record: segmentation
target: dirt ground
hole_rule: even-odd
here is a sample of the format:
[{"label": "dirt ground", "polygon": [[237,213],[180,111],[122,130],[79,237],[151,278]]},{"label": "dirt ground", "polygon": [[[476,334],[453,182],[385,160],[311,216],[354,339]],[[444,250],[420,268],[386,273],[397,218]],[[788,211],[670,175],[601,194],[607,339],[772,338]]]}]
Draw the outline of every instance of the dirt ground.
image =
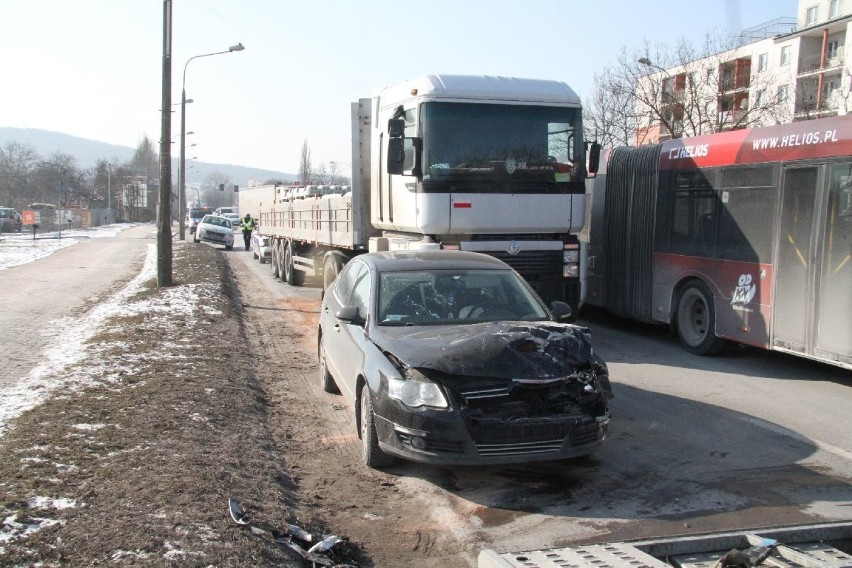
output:
[{"label": "dirt ground", "polygon": [[[173,276],[178,287],[189,287],[200,298],[189,316],[177,310],[156,316],[130,315],[113,317],[89,344],[86,362],[67,373],[87,380],[74,382],[16,420],[0,441],[0,535],[0,565],[7,566],[312,566],[282,542],[289,540],[306,548],[327,534],[344,539],[318,558],[323,563],[344,566],[423,566],[458,565],[448,560],[466,547],[447,534],[420,503],[406,497],[393,473],[370,470],[359,463],[353,421],[340,396],[321,393],[316,376],[315,334],[317,302],[298,299],[272,305],[259,282],[233,273],[222,251],[207,245],[176,246]],[[133,301],[172,302],[169,289],[156,289],[154,280]],[[235,523],[228,512],[229,498],[239,502],[249,523],[267,532]],[[295,525],[313,534],[313,542],[286,538],[288,525]]]}]

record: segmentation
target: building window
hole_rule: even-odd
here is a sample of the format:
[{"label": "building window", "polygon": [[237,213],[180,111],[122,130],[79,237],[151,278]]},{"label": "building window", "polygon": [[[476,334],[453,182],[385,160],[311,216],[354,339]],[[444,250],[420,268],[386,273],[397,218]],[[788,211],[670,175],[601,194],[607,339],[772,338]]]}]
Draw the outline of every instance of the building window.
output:
[{"label": "building window", "polygon": [[754,106],[755,108],[759,108],[766,104],[766,93],[765,89],[761,89],[756,91],[755,95]]},{"label": "building window", "polygon": [[827,80],[823,86],[823,100],[831,99],[834,94],[838,91],[839,86],[837,80]]},{"label": "building window", "polygon": [[779,85],[777,92],[777,101],[780,103],[786,102],[789,98],[789,91],[790,85]]},{"label": "building window", "polygon": [[780,65],[784,66],[790,64],[791,54],[791,46],[787,45],[789,46],[784,46],[781,50]]},{"label": "building window", "polygon": [[807,9],[806,16],[806,21],[805,25],[808,26],[815,24],[817,20],[818,14],[818,6],[812,6]]},{"label": "building window", "polygon": [[838,17],[840,13],[840,0],[831,0],[829,7],[829,19],[832,19]]},{"label": "building window", "polygon": [[826,58],[829,60],[833,59],[837,57],[839,53],[839,49],[840,45],[838,40],[832,40],[827,43],[826,50]]},{"label": "building window", "polygon": [[765,71],[768,67],[768,63],[769,59],[768,57],[768,53],[762,53],[758,55],[757,70],[759,72]]}]

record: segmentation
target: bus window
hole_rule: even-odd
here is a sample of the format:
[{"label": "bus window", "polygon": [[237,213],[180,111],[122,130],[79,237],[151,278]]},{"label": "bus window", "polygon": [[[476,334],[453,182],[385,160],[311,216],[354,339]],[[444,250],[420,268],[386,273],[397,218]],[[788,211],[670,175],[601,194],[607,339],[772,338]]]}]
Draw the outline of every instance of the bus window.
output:
[{"label": "bus window", "polygon": [[697,170],[678,171],[672,178],[672,206],[669,242],[669,252],[677,254],[687,254],[708,257],[714,257],[717,226],[717,196],[705,172]]},{"label": "bus window", "polygon": [[717,242],[717,254],[719,258],[742,261],[770,263],[772,259],[773,228],[776,191],[774,187],[775,167],[770,164],[757,166],[729,168],[725,168],[722,172],[721,206]]}]

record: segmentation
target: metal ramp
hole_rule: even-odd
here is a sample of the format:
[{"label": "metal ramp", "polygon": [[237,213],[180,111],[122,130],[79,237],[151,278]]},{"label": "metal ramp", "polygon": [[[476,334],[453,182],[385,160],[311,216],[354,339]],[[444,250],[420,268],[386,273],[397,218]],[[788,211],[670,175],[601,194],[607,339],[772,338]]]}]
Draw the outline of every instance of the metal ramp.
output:
[{"label": "metal ramp", "polygon": [[844,522],[725,533],[720,533],[629,542],[621,542],[529,551],[517,553],[498,553],[492,550],[483,550],[478,557],[478,568],[710,568],[720,568],[722,558],[731,551],[756,552],[761,545],[773,543],[765,559],[747,563],[742,566],[760,566],[784,568],[852,568],[852,522]]}]

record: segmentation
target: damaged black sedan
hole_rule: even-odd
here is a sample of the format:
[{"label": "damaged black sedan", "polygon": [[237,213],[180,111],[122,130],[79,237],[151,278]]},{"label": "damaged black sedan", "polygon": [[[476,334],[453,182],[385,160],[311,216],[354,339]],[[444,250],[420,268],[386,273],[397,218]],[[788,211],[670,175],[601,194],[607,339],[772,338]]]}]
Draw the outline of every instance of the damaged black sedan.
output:
[{"label": "damaged black sedan", "polygon": [[608,401],[612,395],[606,364],[593,353],[588,329],[556,321],[569,311],[566,304],[554,301],[552,314],[525,281],[503,261],[478,253],[451,251],[369,253],[350,260],[324,296],[317,337],[321,385],[326,392],[340,391],[354,411],[364,462],[373,468],[389,465],[395,457],[436,464],[499,464],[565,459],[590,455],[605,437],[610,419]]}]

